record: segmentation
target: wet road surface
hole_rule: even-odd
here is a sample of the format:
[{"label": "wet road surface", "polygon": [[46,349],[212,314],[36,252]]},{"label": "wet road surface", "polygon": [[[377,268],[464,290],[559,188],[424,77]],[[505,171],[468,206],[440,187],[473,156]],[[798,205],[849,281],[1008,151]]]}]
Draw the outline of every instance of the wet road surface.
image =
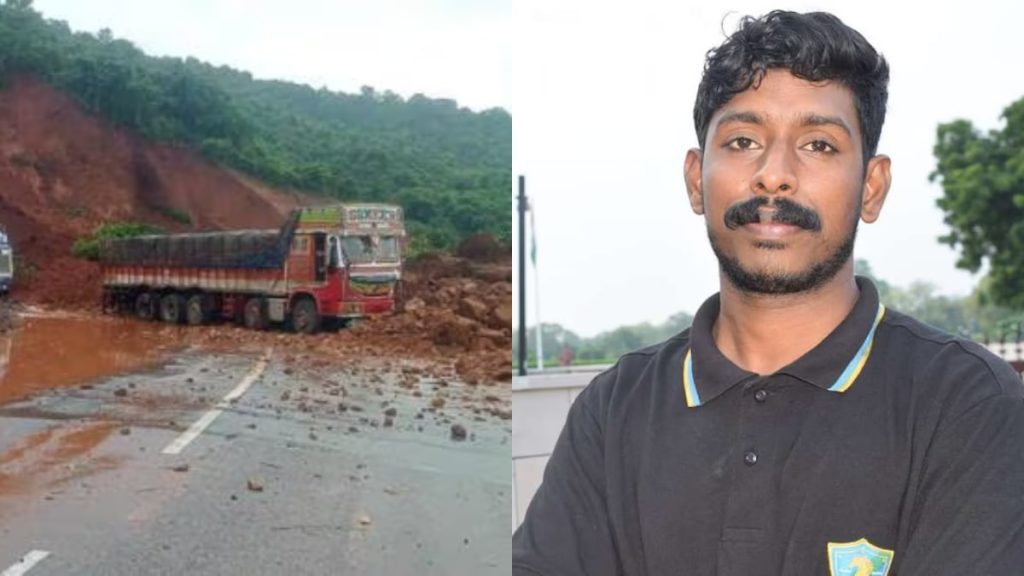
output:
[{"label": "wet road surface", "polygon": [[511,497],[510,425],[500,409],[488,410],[508,396],[430,377],[407,363],[379,357],[342,367],[299,361],[291,354],[272,349],[217,351],[191,346],[173,329],[124,319],[28,318],[13,337],[0,338],[0,356],[7,356],[0,386],[0,571],[21,565],[29,575],[230,574],[508,574]]}]

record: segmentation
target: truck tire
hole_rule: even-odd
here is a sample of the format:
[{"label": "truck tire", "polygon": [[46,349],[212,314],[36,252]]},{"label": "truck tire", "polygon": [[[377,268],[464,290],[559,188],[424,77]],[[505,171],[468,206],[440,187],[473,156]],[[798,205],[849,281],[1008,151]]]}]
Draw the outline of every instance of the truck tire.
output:
[{"label": "truck tire", "polygon": [[190,297],[186,303],[185,310],[186,322],[190,325],[201,325],[207,323],[210,318],[210,307],[209,296],[202,294],[197,294]]},{"label": "truck tire", "polygon": [[290,323],[293,330],[299,333],[310,334],[314,334],[319,330],[321,322],[321,317],[317,310],[316,304],[311,298],[301,298],[297,300],[292,308],[290,316]]},{"label": "truck tire", "polygon": [[266,330],[268,323],[265,302],[263,298],[249,298],[245,303],[243,311],[243,318],[244,324],[247,328],[257,330]]},{"label": "truck tire", "polygon": [[174,324],[179,324],[184,321],[185,307],[185,299],[179,294],[171,293],[163,296],[160,301],[160,317],[164,322]]},{"label": "truck tire", "polygon": [[156,315],[156,300],[152,293],[144,292],[136,295],[134,306],[136,316],[143,320],[153,320]]}]

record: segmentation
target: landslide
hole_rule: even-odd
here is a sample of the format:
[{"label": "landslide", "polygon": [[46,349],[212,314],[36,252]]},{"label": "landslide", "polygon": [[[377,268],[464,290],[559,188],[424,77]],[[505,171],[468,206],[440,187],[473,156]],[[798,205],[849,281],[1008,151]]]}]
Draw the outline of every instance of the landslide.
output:
[{"label": "landslide", "polygon": [[285,213],[308,198],[257,184],[242,175],[217,167],[186,148],[152,143],[84,112],[73,99],[30,76],[14,77],[0,92],[0,226],[8,232],[16,254],[13,298],[27,303],[76,308],[96,306],[101,292],[97,265],[71,257],[70,249],[75,239],[107,221],[137,221],[158,225],[169,231],[278,227]]}]

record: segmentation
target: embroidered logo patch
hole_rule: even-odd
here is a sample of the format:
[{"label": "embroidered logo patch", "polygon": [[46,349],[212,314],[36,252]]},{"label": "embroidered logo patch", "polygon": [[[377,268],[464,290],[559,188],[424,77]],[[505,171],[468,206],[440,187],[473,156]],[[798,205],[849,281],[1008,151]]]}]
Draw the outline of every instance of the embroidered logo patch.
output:
[{"label": "embroidered logo patch", "polygon": [[895,552],[872,545],[867,539],[862,538],[854,542],[844,543],[827,543],[830,572],[831,576],[887,576]]}]

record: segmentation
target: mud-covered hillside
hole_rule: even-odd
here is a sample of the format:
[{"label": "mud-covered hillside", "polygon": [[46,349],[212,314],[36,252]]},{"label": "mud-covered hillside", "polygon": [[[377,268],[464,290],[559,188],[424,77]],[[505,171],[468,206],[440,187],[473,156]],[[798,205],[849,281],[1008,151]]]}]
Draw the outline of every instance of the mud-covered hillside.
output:
[{"label": "mud-covered hillside", "polygon": [[17,253],[14,297],[29,302],[67,306],[87,306],[99,301],[98,273],[94,264],[71,257],[73,240],[106,221],[136,221],[156,224],[168,230],[256,228],[277,227],[286,212],[301,202],[308,203],[316,199],[273,189],[234,172],[217,167],[187,149],[151,143],[123,129],[114,128],[83,111],[74,100],[38,80],[22,76],[0,91],[0,225],[7,229]]}]

